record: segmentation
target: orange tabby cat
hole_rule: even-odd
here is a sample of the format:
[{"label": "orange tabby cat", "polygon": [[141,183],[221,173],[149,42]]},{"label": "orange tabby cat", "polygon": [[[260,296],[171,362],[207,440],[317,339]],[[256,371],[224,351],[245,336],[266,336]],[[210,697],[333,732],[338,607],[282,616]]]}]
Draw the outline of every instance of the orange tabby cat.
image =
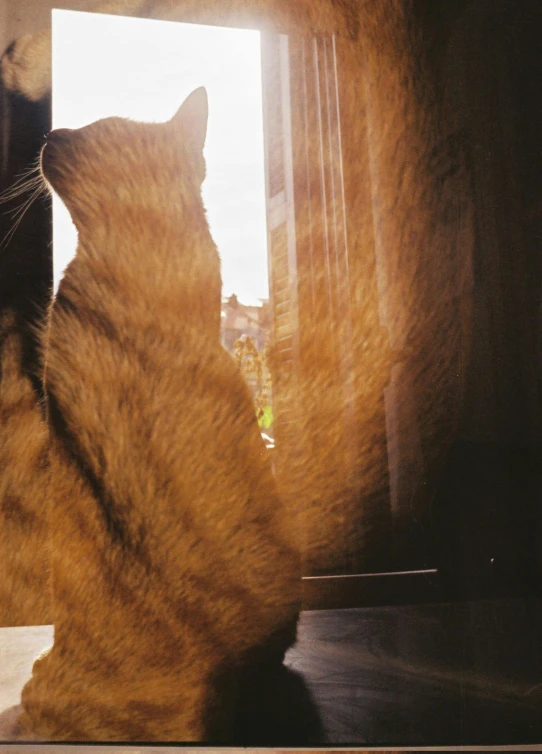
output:
[{"label": "orange tabby cat", "polygon": [[190,95],[169,123],[148,125],[112,117],[75,131],[53,130],[42,153],[42,173],[67,204],[79,234],[76,259],[68,266],[52,308],[46,338],[46,390],[52,437],[51,465],[57,489],[50,508],[55,637],[52,649],[34,664],[33,675],[23,691],[19,733],[64,740],[227,740],[236,698],[236,675],[246,664],[268,655],[280,662],[286,648],[293,642],[299,605],[299,559],[292,529],[277,493],[247,385],[219,341],[221,286],[219,259],[207,225],[200,189],[206,171],[202,152],[207,122],[206,92],[201,88]]}]

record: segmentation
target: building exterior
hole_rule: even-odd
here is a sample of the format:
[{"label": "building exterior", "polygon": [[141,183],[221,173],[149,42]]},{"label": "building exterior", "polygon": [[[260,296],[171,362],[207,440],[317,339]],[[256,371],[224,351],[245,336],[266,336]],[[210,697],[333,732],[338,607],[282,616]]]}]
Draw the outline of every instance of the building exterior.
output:
[{"label": "building exterior", "polygon": [[260,306],[252,306],[242,305],[237,298],[234,294],[223,301],[221,310],[222,322],[222,343],[229,352],[233,353],[235,342],[244,336],[250,337],[259,352],[262,353],[267,342],[270,324],[269,309],[268,301],[264,300]]}]

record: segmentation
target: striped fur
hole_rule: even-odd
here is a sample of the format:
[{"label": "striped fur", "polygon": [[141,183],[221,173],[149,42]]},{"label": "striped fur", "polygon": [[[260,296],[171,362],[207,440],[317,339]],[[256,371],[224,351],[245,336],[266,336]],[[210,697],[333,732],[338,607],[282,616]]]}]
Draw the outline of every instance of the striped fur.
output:
[{"label": "striped fur", "polygon": [[260,655],[280,659],[294,639],[299,597],[299,558],[289,522],[278,495],[248,389],[234,362],[219,343],[221,285],[218,255],[208,229],[200,191],[204,170],[202,151],[206,125],[206,94],[197,89],[168,124],[145,125],[112,118],[73,132],[53,132],[42,154],[43,174],[68,205],[79,233],[77,256],[68,268],[51,311],[48,331],[45,382],[51,431],[51,465],[56,487],[51,513],[55,640],[50,653],[35,663],[32,678],[23,690],[20,731],[58,740],[227,740],[233,713],[237,671]]},{"label": "striped fur", "polygon": [[6,310],[0,315],[0,559],[1,568],[0,589],[0,626],[12,626],[50,623],[52,619],[47,518],[47,509],[49,498],[49,477],[47,461],[47,433],[41,410],[29,376],[22,369],[23,356],[21,327],[14,312]]}]

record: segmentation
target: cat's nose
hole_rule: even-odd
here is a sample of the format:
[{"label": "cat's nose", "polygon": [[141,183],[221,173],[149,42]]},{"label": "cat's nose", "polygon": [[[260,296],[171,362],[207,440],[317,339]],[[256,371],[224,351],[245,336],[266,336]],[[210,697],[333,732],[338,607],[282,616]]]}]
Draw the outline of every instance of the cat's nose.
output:
[{"label": "cat's nose", "polygon": [[50,132],[47,136],[47,144],[61,145],[66,142],[70,139],[72,133],[72,129],[61,128],[63,129],[56,129]]}]

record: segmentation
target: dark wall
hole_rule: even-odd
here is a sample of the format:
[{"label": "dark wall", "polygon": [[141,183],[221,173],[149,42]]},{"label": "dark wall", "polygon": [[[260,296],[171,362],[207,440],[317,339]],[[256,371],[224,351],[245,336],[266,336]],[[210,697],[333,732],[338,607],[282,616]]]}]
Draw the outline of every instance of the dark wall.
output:
[{"label": "dark wall", "polygon": [[[33,193],[29,191],[2,204],[0,216],[0,237],[3,241],[0,250],[0,309],[10,308],[16,312],[23,334],[26,353],[25,367],[35,380],[36,388],[40,389],[38,376],[40,369],[32,325],[41,319],[49,301],[52,284],[52,217],[49,197],[44,195],[36,199],[29,207],[15,230],[19,210]],[[36,164],[45,135],[50,129],[50,100],[33,103],[2,89],[0,93],[0,119],[3,137],[0,173],[0,191],[4,191],[13,185],[19,176]]]},{"label": "dark wall", "polygon": [[460,437],[452,452],[435,500],[436,542],[439,563],[454,587],[463,592],[539,589],[541,570],[540,552],[542,486],[540,449],[542,425],[541,376],[542,216],[542,101],[539,90],[542,77],[542,5],[536,1],[513,3],[506,0],[471,0],[452,23],[441,68],[443,86],[451,86],[469,154],[475,209],[475,243],[473,265],[473,328],[466,396]]}]

